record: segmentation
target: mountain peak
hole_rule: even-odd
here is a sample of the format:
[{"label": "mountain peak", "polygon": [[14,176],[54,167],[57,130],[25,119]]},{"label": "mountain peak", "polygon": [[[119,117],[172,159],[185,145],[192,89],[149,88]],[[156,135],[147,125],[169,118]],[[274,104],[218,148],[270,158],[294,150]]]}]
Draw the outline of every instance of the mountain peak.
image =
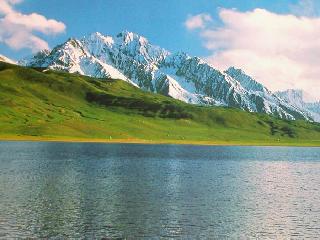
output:
[{"label": "mountain peak", "polygon": [[110,45],[114,44],[114,41],[112,37],[110,36],[106,36],[99,32],[95,32],[83,37],[82,40],[82,41],[87,42],[91,42],[91,44],[98,45],[105,44]]},{"label": "mountain peak", "polygon": [[101,78],[107,77],[125,80],[145,90],[160,93],[189,103],[215,105],[221,105],[240,108],[252,112],[261,112],[271,114],[288,119],[305,118],[304,112],[292,107],[272,94],[262,85],[241,70],[231,67],[226,72],[221,72],[208,64],[199,57],[191,57],[184,52],[172,53],[155,45],[150,44],[146,38],[135,33],[127,31],[123,31],[115,36],[109,36],[96,32],[79,39],[71,39],[65,43],[54,48],[50,53],[46,52],[35,56],[30,61],[26,61],[26,66],[44,67]]},{"label": "mountain peak", "polygon": [[283,92],[287,92],[287,94],[294,95],[297,97],[301,98],[302,99],[303,94],[303,90],[301,89],[289,89]]},{"label": "mountain peak", "polygon": [[238,68],[234,67],[236,66],[232,66],[230,67],[225,71],[230,72],[235,72],[239,74],[247,75],[242,69]]},{"label": "mountain peak", "polygon": [[104,35],[99,32],[94,32],[89,35],[90,37],[99,38],[103,37]]},{"label": "mountain peak", "polygon": [[290,104],[300,109],[304,109],[304,111],[308,112],[311,117],[312,117],[314,121],[320,122],[320,102],[318,102],[308,94],[304,91],[301,89],[288,89],[284,91],[279,91],[275,93],[277,96]]},{"label": "mountain peak", "polygon": [[127,44],[131,42],[136,41],[140,43],[140,45],[145,45],[149,43],[147,39],[144,37],[137,34],[136,33],[125,30],[116,35],[117,38],[122,40],[125,44]]},{"label": "mountain peak", "polygon": [[276,94],[286,99],[293,99],[296,101],[298,101],[306,103],[312,103],[317,102],[317,99],[316,99],[312,96],[308,94],[308,93],[301,89],[288,89],[284,91],[280,91],[276,92]]}]

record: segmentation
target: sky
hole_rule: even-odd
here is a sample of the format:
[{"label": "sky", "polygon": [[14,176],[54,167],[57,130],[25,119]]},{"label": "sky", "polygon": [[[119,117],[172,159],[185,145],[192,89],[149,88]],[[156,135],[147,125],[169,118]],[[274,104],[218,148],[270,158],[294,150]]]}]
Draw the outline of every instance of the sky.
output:
[{"label": "sky", "polygon": [[318,65],[320,54],[320,0],[175,0],[52,0],[48,1],[40,0],[0,0],[0,53],[13,59],[17,60],[34,53],[45,48],[52,48],[72,37],[80,37],[97,31],[107,35],[115,35],[124,30],[135,32],[146,37],[151,43],[162,47],[172,52],[183,51],[194,56],[199,56],[218,69],[224,70],[231,66],[240,68],[273,91],[294,88],[303,89],[316,99],[320,99],[320,69]]}]

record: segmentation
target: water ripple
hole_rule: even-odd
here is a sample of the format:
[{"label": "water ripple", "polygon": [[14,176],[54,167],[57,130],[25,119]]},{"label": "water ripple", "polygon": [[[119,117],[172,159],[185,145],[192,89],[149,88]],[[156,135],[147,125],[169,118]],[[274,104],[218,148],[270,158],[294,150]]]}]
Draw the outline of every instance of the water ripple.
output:
[{"label": "water ripple", "polygon": [[296,239],[309,238],[314,239],[320,236],[320,148],[252,147],[218,147],[159,145],[93,144],[75,143],[0,142],[0,239],[31,238],[40,238],[63,239],[67,238],[86,239],[252,239]]}]

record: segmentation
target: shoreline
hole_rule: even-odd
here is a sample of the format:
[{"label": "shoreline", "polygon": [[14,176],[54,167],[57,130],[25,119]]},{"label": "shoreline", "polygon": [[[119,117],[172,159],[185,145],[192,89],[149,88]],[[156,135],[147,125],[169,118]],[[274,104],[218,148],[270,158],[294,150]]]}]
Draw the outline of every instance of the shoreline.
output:
[{"label": "shoreline", "polygon": [[79,138],[57,137],[49,137],[27,136],[0,136],[0,142],[8,141],[9,142],[50,142],[73,143],[92,143],[115,144],[121,144],[119,143],[128,144],[135,144],[158,145],[183,145],[206,146],[266,146],[270,146],[277,147],[275,146],[284,147],[320,147],[320,141],[313,144],[309,142],[296,143],[292,142],[262,142],[249,142],[227,141],[204,141],[182,140],[156,140],[134,139],[115,139],[87,138]]}]

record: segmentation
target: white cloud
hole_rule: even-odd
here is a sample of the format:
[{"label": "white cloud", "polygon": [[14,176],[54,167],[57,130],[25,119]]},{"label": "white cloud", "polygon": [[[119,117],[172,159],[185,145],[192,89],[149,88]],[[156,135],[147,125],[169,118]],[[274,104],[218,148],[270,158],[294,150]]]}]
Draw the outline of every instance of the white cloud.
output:
[{"label": "white cloud", "polygon": [[200,29],[198,28],[202,29],[205,28],[208,23],[212,22],[212,19],[210,15],[205,13],[197,15],[187,17],[189,18],[185,21],[185,25],[189,30]]},{"label": "white cloud", "polygon": [[47,35],[52,35],[64,32],[66,27],[62,22],[57,21],[53,19],[48,19],[44,16],[36,13],[24,14],[19,12],[14,9],[14,5],[23,1],[21,0],[0,0],[0,42],[7,44],[11,48],[19,50],[19,49],[28,48],[35,52],[40,50],[49,48],[48,43],[34,33],[37,32]]},{"label": "white cloud", "polygon": [[235,10],[221,9],[219,15],[223,25],[220,27],[206,27],[201,30],[200,35],[203,38],[206,49],[212,50],[212,55],[206,58],[212,65],[220,69],[224,69],[233,66],[241,68],[272,90],[283,90],[289,88],[300,88],[320,99],[320,70],[319,66],[320,52],[320,18],[311,17],[298,17],[294,15],[282,15],[270,12],[263,9],[256,9],[252,11],[242,12]]},{"label": "white cloud", "polygon": [[0,0],[0,14],[7,14],[13,12],[13,10],[12,5],[20,3],[23,0]]}]

